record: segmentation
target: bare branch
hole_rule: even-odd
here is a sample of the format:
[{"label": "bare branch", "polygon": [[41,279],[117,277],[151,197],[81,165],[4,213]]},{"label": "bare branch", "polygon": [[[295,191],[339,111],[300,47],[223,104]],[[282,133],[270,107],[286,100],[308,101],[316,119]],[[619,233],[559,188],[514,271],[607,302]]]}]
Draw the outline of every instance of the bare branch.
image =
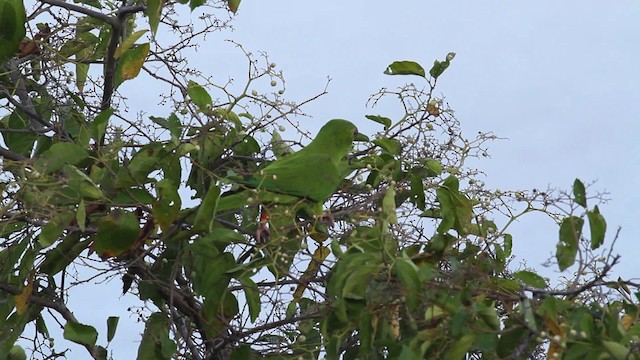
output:
[{"label": "bare branch", "polygon": [[[58,299],[47,299],[47,298],[32,294],[29,298],[29,302],[33,303],[33,304],[45,307],[54,311],[61,315],[67,322],[76,323],[80,323],[77,319],[65,304]],[[4,291],[13,295],[17,295],[21,293],[21,290],[5,283],[0,283],[0,290]],[[98,347],[84,344],[84,346],[94,359],[101,359],[98,351]]]}]

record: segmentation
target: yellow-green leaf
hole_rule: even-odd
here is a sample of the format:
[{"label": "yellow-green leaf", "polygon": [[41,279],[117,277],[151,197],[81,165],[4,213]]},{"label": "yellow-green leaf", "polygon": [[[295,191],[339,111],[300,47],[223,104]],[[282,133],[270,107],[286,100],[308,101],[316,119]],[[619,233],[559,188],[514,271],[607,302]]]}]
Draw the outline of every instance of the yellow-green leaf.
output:
[{"label": "yellow-green leaf", "polygon": [[16,311],[19,315],[23,315],[27,310],[29,299],[32,293],[33,289],[33,282],[35,274],[35,270],[32,270],[29,275],[27,285],[23,289],[19,295],[15,295],[15,303]]},{"label": "yellow-green leaf", "polygon": [[153,34],[156,34],[162,10],[164,4],[164,0],[147,0],[147,14],[149,18],[149,22],[150,28]]},{"label": "yellow-green leaf", "polygon": [[236,14],[237,11],[239,7],[241,0],[228,0],[228,4],[229,10],[235,14]]},{"label": "yellow-green leaf", "polygon": [[145,61],[150,49],[149,43],[145,43],[132,47],[123,54],[119,62],[116,72],[115,84],[118,86],[123,82],[134,78],[138,75]]},{"label": "yellow-green leaf", "polygon": [[118,60],[126,51],[130,49],[139,38],[149,30],[143,29],[145,30],[140,30],[133,33],[128,37],[122,41],[122,42],[116,49],[114,56]]}]

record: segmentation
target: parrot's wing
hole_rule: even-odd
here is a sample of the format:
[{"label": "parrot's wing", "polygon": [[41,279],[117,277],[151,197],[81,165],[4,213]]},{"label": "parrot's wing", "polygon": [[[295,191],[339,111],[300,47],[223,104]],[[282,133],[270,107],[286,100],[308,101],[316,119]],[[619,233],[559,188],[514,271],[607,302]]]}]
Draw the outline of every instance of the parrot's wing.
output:
[{"label": "parrot's wing", "polygon": [[282,156],[258,172],[251,179],[241,182],[251,187],[277,193],[301,197],[318,203],[322,203],[335,192],[340,183],[346,175],[343,160],[347,154],[357,133],[357,127],[347,120],[333,119],[323,126],[314,140],[300,151]]},{"label": "parrot's wing", "polygon": [[260,192],[256,192],[249,190],[243,190],[243,191],[221,196],[216,207],[216,212],[219,213],[234,209],[242,208],[247,205],[253,204],[266,203],[289,204],[294,204],[301,201],[300,197],[295,196],[264,191]]},{"label": "parrot's wing", "polygon": [[322,202],[332,195],[342,180],[338,166],[332,162],[331,156],[325,153],[307,152],[302,150],[274,162],[255,175],[251,185],[257,188],[273,192],[303,197],[318,202]]}]

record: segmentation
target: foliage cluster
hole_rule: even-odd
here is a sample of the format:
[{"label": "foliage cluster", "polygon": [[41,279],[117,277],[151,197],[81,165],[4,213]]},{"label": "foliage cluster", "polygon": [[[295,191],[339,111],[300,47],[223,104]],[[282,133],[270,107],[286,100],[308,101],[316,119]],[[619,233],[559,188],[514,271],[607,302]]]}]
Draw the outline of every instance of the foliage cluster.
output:
[{"label": "foliage cluster", "polygon": [[[96,286],[95,279],[120,278],[125,292],[139,297],[144,328],[137,359],[318,359],[528,358],[627,359],[640,355],[637,283],[606,278],[619,258],[603,248],[607,225],[596,204],[601,197],[588,197],[584,183],[576,179],[570,193],[546,191],[491,191],[482,184],[480,172],[464,165],[469,158],[486,156],[486,143],[496,138],[489,132],[467,140],[448,104],[435,94],[437,81],[455,57],[453,52],[427,70],[414,61],[392,62],[384,73],[418,80],[397,90],[383,89],[369,99],[373,107],[381,101],[397,101],[402,116],[367,115],[380,131],[357,140],[343,161],[347,166],[340,185],[328,200],[315,205],[306,198],[248,187],[246,179],[276,159],[286,158],[309,142],[301,131],[298,141],[283,140],[285,128],[296,128],[303,104],[284,99],[284,76],[266,56],[256,58],[239,46],[249,62],[248,80],[240,92],[232,93],[230,84],[217,84],[199,70],[188,68],[184,57],[203,35],[228,26],[227,13],[238,11],[239,0],[217,2],[148,0],[123,4],[106,0],[38,0],[28,15],[21,0],[0,0],[0,80],[2,155],[0,227],[0,359],[33,358],[62,358],[71,344],[53,343],[49,328],[61,323],[65,339],[80,345],[93,359],[109,359],[109,343],[118,333],[118,318],[105,315],[108,343],[98,343],[98,331],[75,316],[68,306],[68,290],[78,286]],[[556,289],[533,269],[510,271],[512,241],[509,225],[531,212],[544,212],[558,223],[557,267],[576,271]],[[162,87],[162,103],[171,109],[165,114],[130,116],[126,98],[117,92],[123,83],[143,80]],[[211,11],[194,24],[176,15],[184,6]],[[162,31],[172,32],[178,39],[165,45]],[[265,81],[273,91],[256,91]],[[241,193],[240,201],[228,201]]]}]

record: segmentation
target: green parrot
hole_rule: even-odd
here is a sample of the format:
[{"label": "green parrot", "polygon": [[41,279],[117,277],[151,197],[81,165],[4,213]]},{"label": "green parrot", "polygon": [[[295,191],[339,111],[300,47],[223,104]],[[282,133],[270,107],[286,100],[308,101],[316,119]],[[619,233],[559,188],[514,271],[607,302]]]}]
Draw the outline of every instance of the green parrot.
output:
[{"label": "green parrot", "polygon": [[[348,172],[348,163],[344,160],[358,133],[356,126],[347,120],[335,119],[330,121],[323,126],[314,140],[304,148],[274,161],[247,180],[239,181],[248,187],[269,192],[260,199],[279,203],[293,203],[302,199],[321,204],[329,198],[336,190]],[[222,211],[243,206],[252,193],[244,191],[228,196],[222,196],[218,202],[217,211]]]}]

